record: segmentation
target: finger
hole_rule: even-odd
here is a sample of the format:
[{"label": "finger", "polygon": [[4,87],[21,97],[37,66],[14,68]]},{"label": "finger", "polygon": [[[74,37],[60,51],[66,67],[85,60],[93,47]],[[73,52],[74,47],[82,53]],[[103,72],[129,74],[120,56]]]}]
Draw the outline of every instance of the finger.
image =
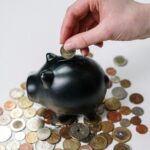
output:
[{"label": "finger", "polygon": [[82,55],[84,56],[88,56],[89,52],[89,48],[88,47],[86,48],[80,49]]},{"label": "finger", "polygon": [[89,46],[93,44],[99,43],[99,41],[103,41],[108,40],[109,36],[109,34],[105,28],[106,27],[102,24],[99,25],[94,28],[93,28],[90,30],[89,31],[77,34],[72,37],[65,42],[64,47],[66,50],[77,49],[81,49]]},{"label": "finger", "polygon": [[76,1],[73,5],[69,7],[64,18],[64,20],[61,28],[60,37],[60,43],[63,44],[64,44],[64,43],[72,34],[72,32],[74,28],[79,21],[81,19],[85,16],[86,16],[89,10],[89,8],[88,1],[86,0],[79,0],[77,1]]}]

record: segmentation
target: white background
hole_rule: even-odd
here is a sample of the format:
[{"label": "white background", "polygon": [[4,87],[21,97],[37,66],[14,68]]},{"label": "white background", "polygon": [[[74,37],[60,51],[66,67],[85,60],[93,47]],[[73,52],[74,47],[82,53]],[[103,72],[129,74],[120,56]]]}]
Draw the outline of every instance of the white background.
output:
[{"label": "white background", "polygon": [[[3,105],[4,102],[9,99],[9,90],[14,87],[18,87],[21,82],[26,80],[28,74],[32,71],[39,69],[45,62],[45,55],[48,51],[59,55],[60,44],[59,43],[59,35],[60,29],[65,12],[67,8],[74,0],[0,0],[0,105]],[[129,61],[128,65],[123,68],[117,68],[118,74],[121,78],[129,78],[132,82],[132,87],[128,91],[130,95],[133,92],[139,92],[143,94],[145,98],[144,104],[139,105],[145,109],[145,113],[142,117],[143,123],[147,125],[150,129],[150,63],[150,39],[145,40],[140,40],[129,42],[105,42],[102,49],[92,46],[91,50],[94,55],[94,59],[105,69],[105,68],[110,66],[114,66],[113,61],[113,57],[117,55],[124,55]],[[150,138],[150,132],[145,135],[140,135],[135,132],[135,126],[130,127],[133,133],[133,138],[129,143],[133,150],[148,150]],[[127,99],[122,102],[127,105],[134,106]],[[114,145],[111,145],[107,150],[112,150]],[[109,91],[107,95],[109,97]]]}]

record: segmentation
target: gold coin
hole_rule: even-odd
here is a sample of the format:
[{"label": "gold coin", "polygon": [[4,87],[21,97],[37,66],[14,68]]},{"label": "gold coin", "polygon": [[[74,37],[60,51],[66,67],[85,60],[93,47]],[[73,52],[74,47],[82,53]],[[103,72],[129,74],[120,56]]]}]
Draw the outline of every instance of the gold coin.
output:
[{"label": "gold coin", "polygon": [[94,150],[106,149],[105,148],[107,147],[108,143],[107,139],[103,136],[99,135],[95,135],[97,136],[93,137],[89,144]]},{"label": "gold coin", "polygon": [[27,133],[25,138],[27,143],[28,143],[32,144],[37,142],[38,139],[37,134],[36,132],[31,132]]},{"label": "gold coin", "polygon": [[61,56],[66,59],[70,59],[74,57],[75,53],[75,50],[67,51],[65,50],[63,46],[62,46],[60,50]]},{"label": "gold coin", "polygon": [[61,138],[60,134],[56,131],[52,131],[51,135],[48,139],[47,142],[51,144],[55,144],[59,142]]},{"label": "gold coin", "polygon": [[100,133],[100,135],[105,137],[107,140],[109,146],[113,141],[113,139],[111,135],[107,133]]},{"label": "gold coin", "polygon": [[65,139],[63,143],[63,148],[66,150],[79,150],[80,146],[81,146],[80,142],[76,139]]},{"label": "gold coin", "polygon": [[25,109],[24,112],[24,117],[28,119],[29,118],[31,118],[35,116],[36,114],[36,109],[32,107],[31,108]]},{"label": "gold coin", "polygon": [[104,121],[102,122],[101,123],[101,128],[102,126],[101,130],[104,132],[102,133],[107,133],[111,132],[114,128],[114,124],[110,121]]},{"label": "gold coin", "polygon": [[121,106],[121,102],[117,99],[113,97],[112,98],[106,99],[104,102],[105,108],[109,110],[118,110]]},{"label": "gold coin", "polygon": [[32,103],[26,96],[23,96],[23,97],[19,99],[18,104],[20,108],[25,109],[31,107],[33,105],[33,101]]},{"label": "gold coin", "polygon": [[117,127],[117,129],[116,127],[112,133],[113,139],[114,139],[120,143],[124,143],[128,142],[131,138],[132,135],[130,130],[125,127]]},{"label": "gold coin", "polygon": [[14,101],[8,100],[10,101],[6,101],[4,104],[4,106],[5,110],[9,111],[13,110],[16,106],[16,103]]},{"label": "gold coin", "polygon": [[26,82],[22,82],[20,85],[20,87],[24,90],[26,90]]}]

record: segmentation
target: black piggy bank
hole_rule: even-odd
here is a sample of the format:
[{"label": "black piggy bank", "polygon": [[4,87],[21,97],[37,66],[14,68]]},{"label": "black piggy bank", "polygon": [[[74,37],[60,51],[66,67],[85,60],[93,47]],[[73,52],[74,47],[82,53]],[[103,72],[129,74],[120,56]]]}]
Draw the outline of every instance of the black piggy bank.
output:
[{"label": "black piggy bank", "polygon": [[58,116],[65,115],[77,115],[82,114],[87,116],[94,113],[99,105],[103,100],[105,96],[109,79],[105,74],[101,67],[93,60],[91,58],[85,57],[78,55],[75,56],[71,59],[64,59],[63,57],[57,56],[49,52],[46,56],[47,61],[43,67],[36,73],[29,76],[27,80],[27,94],[30,100],[41,104],[45,106],[55,112]]}]

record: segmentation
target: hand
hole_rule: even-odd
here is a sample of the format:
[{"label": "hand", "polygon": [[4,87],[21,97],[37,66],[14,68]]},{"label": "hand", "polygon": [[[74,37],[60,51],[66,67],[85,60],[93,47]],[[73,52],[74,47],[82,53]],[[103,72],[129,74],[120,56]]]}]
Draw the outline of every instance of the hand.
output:
[{"label": "hand", "polygon": [[77,0],[74,4],[69,7],[67,11],[62,25],[60,39],[60,44],[64,44],[64,48],[67,50],[76,49],[80,49],[84,56],[88,54],[88,46],[93,44],[102,47],[103,41],[112,40],[131,40],[145,38],[150,35],[149,29],[150,31],[150,26],[146,25],[148,18],[148,13],[150,16],[150,11],[147,12],[148,9],[146,4],[141,4],[132,0]]}]

